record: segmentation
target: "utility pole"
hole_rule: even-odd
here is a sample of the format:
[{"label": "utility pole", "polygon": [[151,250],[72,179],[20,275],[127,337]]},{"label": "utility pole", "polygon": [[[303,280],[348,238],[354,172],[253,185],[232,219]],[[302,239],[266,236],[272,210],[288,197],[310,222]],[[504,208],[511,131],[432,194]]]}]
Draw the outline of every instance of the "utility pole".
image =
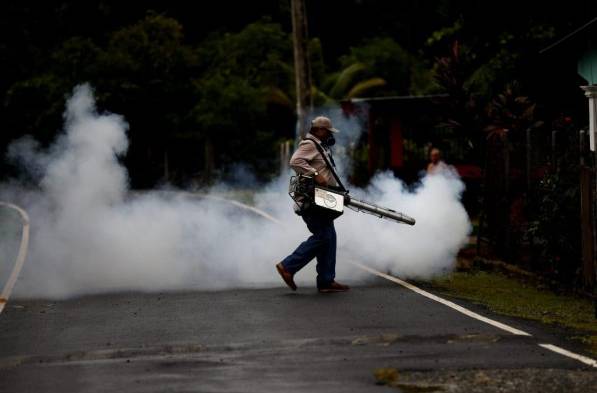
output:
[{"label": "utility pole", "polygon": [[293,29],[294,58],[295,78],[297,109],[297,118],[296,137],[297,143],[306,133],[307,127],[306,123],[308,114],[312,110],[311,81],[311,74],[308,47],[308,40],[307,21],[305,4],[305,0],[291,0],[292,25]]}]

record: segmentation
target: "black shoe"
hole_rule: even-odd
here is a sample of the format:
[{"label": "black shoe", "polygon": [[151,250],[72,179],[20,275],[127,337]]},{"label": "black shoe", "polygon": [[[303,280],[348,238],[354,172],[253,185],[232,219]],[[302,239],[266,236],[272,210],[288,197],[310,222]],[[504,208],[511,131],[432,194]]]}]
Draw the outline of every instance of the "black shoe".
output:
[{"label": "black shoe", "polygon": [[321,294],[322,293],[347,292],[350,288],[349,286],[338,283],[334,281],[332,281],[332,282],[326,285],[322,286],[318,286],[318,290]]},{"label": "black shoe", "polygon": [[278,272],[284,281],[293,291],[297,291],[297,287],[293,279],[293,275],[286,270],[282,264],[283,263],[279,263],[275,266]]}]

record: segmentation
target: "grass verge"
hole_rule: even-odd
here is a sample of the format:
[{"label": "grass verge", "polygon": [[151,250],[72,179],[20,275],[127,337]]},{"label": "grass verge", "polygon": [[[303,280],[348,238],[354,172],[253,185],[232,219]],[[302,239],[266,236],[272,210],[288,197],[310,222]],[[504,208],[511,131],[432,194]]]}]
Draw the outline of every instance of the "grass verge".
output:
[{"label": "grass verge", "polygon": [[472,271],[468,272],[455,272],[431,281],[432,286],[441,293],[485,306],[492,311],[500,314],[528,319],[571,329],[575,332],[570,338],[582,341],[593,355],[597,355],[597,320],[594,315],[593,305],[590,300],[571,295],[557,294],[498,272]]}]

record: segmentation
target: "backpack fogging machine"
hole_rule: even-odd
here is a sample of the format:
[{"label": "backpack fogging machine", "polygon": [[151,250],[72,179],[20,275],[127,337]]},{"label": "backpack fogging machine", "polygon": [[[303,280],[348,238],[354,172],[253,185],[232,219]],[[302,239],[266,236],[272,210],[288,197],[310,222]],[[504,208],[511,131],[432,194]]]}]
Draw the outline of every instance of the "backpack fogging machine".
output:
[{"label": "backpack fogging machine", "polygon": [[316,184],[313,177],[304,175],[291,176],[289,188],[289,195],[295,202],[299,208],[298,214],[303,214],[308,211],[316,211],[322,214],[326,214],[332,218],[336,218],[343,214],[345,205],[353,210],[370,214],[375,216],[393,221],[410,225],[415,225],[415,219],[404,214],[391,209],[378,206],[374,204],[357,199],[349,195],[347,190],[321,186]]}]

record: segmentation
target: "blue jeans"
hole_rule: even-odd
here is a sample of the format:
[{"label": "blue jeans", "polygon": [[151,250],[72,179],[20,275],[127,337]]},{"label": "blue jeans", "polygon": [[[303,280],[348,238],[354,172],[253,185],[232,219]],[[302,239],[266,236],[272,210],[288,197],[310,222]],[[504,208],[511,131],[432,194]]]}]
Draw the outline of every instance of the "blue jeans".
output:
[{"label": "blue jeans", "polygon": [[318,287],[324,286],[334,281],[335,275],[336,253],[336,234],[333,221],[332,219],[323,215],[315,213],[306,213],[302,217],[312,235],[307,240],[300,244],[296,250],[282,261],[283,266],[289,273],[294,274],[310,262],[313,258],[317,258],[317,283]]}]

